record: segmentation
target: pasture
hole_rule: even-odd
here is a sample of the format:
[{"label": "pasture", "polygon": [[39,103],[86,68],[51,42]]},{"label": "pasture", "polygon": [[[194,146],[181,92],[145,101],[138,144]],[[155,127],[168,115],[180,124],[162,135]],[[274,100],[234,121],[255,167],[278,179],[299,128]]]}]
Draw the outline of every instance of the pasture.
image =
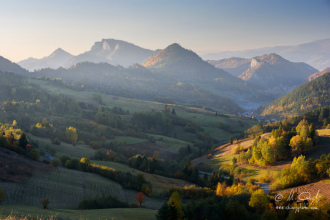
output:
[{"label": "pasture", "polygon": [[0,218],[3,219],[9,217],[7,216],[16,217],[25,216],[33,218],[44,219],[48,219],[56,217],[61,219],[84,220],[90,220],[94,219],[103,220],[109,219],[122,220],[133,220],[131,219],[140,220],[154,220],[157,212],[156,210],[153,210],[141,208],[126,208],[124,209],[120,208],[110,209],[88,210],[51,209],[45,209],[28,206],[6,205],[0,205]]},{"label": "pasture", "polygon": [[60,145],[56,145],[52,143],[50,139],[46,138],[37,137],[30,134],[29,133],[28,137],[33,140],[38,142],[39,144],[39,148],[44,150],[48,152],[50,152],[53,150],[57,151],[55,155],[59,157],[62,155],[66,155],[73,158],[77,158],[79,159],[83,157],[92,158],[95,154],[96,150],[91,148],[89,145],[78,145],[74,146],[70,144],[63,142]]},{"label": "pasture", "polygon": [[174,138],[169,137],[160,135],[150,135],[152,136],[156,139],[156,143],[157,145],[172,151],[178,152],[180,148],[185,147],[188,145],[192,146],[194,145],[190,142],[186,142],[188,141],[181,140]]},{"label": "pasture", "polygon": [[[115,182],[95,174],[87,173],[63,168],[59,168],[55,171],[48,174],[35,174],[24,183],[0,182],[0,186],[5,192],[5,199],[2,204],[9,205],[18,205],[27,206],[42,207],[41,202],[43,199],[48,198],[50,202],[49,207],[52,209],[76,209],[81,201],[84,199],[93,198],[109,195],[113,196],[123,201],[130,203],[135,203],[135,196],[137,192],[132,190],[123,189],[121,185]],[[159,209],[163,203],[163,201],[153,198],[145,197],[145,201],[144,206],[154,209]]]},{"label": "pasture", "polygon": [[182,180],[172,178],[164,177],[159,175],[146,173],[133,168],[131,168],[127,165],[117,163],[113,162],[103,161],[94,161],[94,160],[91,162],[99,165],[108,167],[121,171],[126,172],[130,172],[134,175],[140,174],[141,173],[143,174],[146,181],[151,183],[153,192],[153,195],[159,196],[173,187],[183,188],[184,186],[188,186],[193,185],[192,183]]}]

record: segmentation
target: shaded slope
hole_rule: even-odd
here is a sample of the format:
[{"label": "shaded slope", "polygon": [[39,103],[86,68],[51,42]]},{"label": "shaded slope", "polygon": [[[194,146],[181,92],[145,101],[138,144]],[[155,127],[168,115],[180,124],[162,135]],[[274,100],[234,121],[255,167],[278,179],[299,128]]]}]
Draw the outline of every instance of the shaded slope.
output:
[{"label": "shaded slope", "polygon": [[28,74],[28,71],[24,69],[20,66],[18,64],[14,63],[7,59],[1,56],[0,57],[0,70],[4,72],[13,72],[19,74],[24,75]]}]

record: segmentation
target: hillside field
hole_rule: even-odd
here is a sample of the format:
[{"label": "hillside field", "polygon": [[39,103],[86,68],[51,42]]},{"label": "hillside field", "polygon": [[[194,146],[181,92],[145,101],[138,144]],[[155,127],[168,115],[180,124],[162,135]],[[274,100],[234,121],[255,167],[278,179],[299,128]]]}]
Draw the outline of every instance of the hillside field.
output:
[{"label": "hillside field", "polygon": [[[9,205],[19,205],[41,207],[41,201],[46,198],[48,198],[50,202],[49,207],[59,209],[76,209],[81,201],[84,199],[100,197],[106,195],[110,195],[129,203],[135,203],[135,195],[138,193],[135,191],[123,189],[122,186],[115,182],[95,174],[81,172],[64,168],[58,168],[58,169],[48,174],[35,174],[25,183],[0,182],[0,186],[5,192],[6,197],[2,204]],[[149,198],[145,197],[145,202],[143,205],[149,208],[158,209],[162,206],[163,201],[153,198]]]},{"label": "hillside field", "polygon": [[154,220],[156,215],[157,211],[155,210],[140,208],[127,208],[123,209],[119,208],[111,209],[87,210],[61,209],[45,209],[34,207],[29,206],[5,205],[0,205],[0,219],[9,217],[7,216],[16,217],[22,216],[34,217],[38,217],[44,219],[54,217],[62,219],[82,220],[91,220],[95,219],[102,220],[110,219],[121,220],[129,220],[133,219],[140,220]]},{"label": "hillside field", "polygon": [[92,163],[99,164],[97,165],[109,167],[120,171],[126,172],[130,172],[134,175],[141,174],[139,173],[143,174],[146,181],[151,183],[153,192],[153,195],[159,196],[163,194],[164,192],[169,190],[173,187],[178,188],[182,188],[185,186],[195,185],[191,183],[183,180],[182,180],[165,177],[159,175],[146,173],[130,167],[126,165],[113,162],[103,161],[94,161],[93,159]]}]

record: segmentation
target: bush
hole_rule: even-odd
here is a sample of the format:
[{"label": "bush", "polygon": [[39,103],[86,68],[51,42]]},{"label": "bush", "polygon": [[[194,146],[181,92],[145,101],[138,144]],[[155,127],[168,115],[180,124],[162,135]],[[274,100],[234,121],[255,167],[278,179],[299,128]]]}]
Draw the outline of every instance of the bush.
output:
[{"label": "bush", "polygon": [[51,161],[51,165],[54,167],[59,167],[61,164],[62,163],[60,159],[58,158],[56,158]]},{"label": "bush", "polygon": [[57,145],[61,145],[61,142],[56,136],[52,141],[53,144]]},{"label": "bush", "polygon": [[35,149],[32,149],[29,153],[29,157],[34,160],[38,161],[40,157],[40,155],[39,150]]},{"label": "bush", "polygon": [[44,209],[47,209],[49,204],[49,200],[47,199],[43,199],[41,202],[43,206]]},{"label": "bush", "polygon": [[138,204],[134,203],[132,203],[132,205],[131,203],[129,207],[132,208],[138,208],[139,207]]}]

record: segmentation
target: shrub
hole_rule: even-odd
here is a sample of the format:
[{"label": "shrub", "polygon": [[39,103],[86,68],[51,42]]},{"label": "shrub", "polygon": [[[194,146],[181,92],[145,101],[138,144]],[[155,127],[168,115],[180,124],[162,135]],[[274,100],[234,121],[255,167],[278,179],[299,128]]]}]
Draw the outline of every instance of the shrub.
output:
[{"label": "shrub", "polygon": [[61,142],[56,136],[52,141],[53,144],[57,145],[61,145]]},{"label": "shrub", "polygon": [[47,199],[43,199],[41,202],[43,206],[44,209],[47,209],[49,204],[49,200]]},{"label": "shrub", "polygon": [[56,158],[51,161],[51,165],[54,167],[59,167],[61,164],[61,160],[58,158]]},{"label": "shrub", "polygon": [[29,153],[29,157],[34,160],[38,161],[40,157],[40,155],[39,150],[35,149],[32,149]]},{"label": "shrub", "polygon": [[138,204],[134,203],[132,203],[131,205],[130,203],[130,208],[138,208],[139,207]]}]

